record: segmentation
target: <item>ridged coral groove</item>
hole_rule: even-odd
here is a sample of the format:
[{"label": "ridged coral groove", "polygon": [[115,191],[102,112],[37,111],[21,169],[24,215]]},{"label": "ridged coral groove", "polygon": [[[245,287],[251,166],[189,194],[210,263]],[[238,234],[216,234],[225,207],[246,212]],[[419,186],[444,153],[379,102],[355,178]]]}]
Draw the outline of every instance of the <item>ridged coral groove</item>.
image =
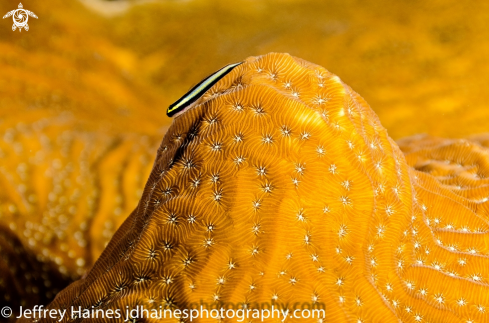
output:
[{"label": "ridged coral groove", "polygon": [[97,262],[83,277],[58,294],[48,308],[122,309],[143,305],[147,308],[167,307],[184,309],[203,302],[218,307],[225,304],[289,304],[324,304],[326,316],[320,319],[286,319],[291,322],[485,322],[489,303],[489,232],[486,178],[488,151],[476,142],[433,143],[418,151],[407,140],[403,145],[407,158],[389,136],[368,104],[336,76],[321,67],[289,55],[272,53],[264,56],[248,58],[214,86],[190,109],[176,118],[163,139],[139,204],[115,234]]}]

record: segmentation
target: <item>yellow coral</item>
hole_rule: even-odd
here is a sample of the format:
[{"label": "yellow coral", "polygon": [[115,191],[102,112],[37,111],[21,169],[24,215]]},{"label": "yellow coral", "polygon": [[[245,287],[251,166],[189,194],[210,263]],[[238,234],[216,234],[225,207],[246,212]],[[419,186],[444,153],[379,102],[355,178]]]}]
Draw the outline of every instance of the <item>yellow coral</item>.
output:
[{"label": "yellow coral", "polygon": [[320,303],[326,306],[325,319],[332,322],[353,321],[458,322],[462,320],[483,321],[488,300],[486,233],[488,229],[484,204],[453,193],[434,177],[412,169],[364,100],[338,78],[321,67],[285,54],[269,54],[249,58],[209,90],[192,109],[177,117],[164,138],[138,207],[125,221],[92,269],[81,279],[60,293],[49,308],[86,308],[121,309],[143,305],[148,308],[161,306],[182,309],[201,302],[218,306],[242,303],[252,307],[258,304]]},{"label": "yellow coral", "polygon": [[0,141],[0,157],[3,161],[0,170],[0,248],[2,255],[0,262],[0,300],[18,311],[19,306],[29,307],[49,303],[59,291],[78,278],[95,262],[116,230],[137,204],[144,184],[151,169],[152,155],[157,146],[150,138],[130,134],[114,135],[78,130],[73,126],[74,120],[68,117],[42,119],[32,124],[4,124],[6,129]]}]

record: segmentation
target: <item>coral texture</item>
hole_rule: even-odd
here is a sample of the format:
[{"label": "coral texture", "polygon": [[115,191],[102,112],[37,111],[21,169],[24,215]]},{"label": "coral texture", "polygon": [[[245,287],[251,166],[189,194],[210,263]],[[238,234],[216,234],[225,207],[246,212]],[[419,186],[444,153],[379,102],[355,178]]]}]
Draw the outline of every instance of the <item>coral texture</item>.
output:
[{"label": "coral texture", "polygon": [[[478,177],[466,181],[476,188],[469,194],[462,194],[441,178],[451,170],[443,166],[434,176],[415,170],[427,160],[438,170],[437,160],[465,154],[466,145],[455,143],[444,151],[436,141],[424,151],[417,152],[406,142],[407,160],[364,100],[334,75],[323,68],[286,54],[269,54],[249,58],[209,90],[192,108],[176,118],[161,143],[154,165],[138,206],[121,226],[93,267],[80,279],[58,294],[49,308],[125,309],[129,306],[185,308],[201,302],[212,305],[245,304],[325,304],[326,322],[481,322],[487,319],[489,251],[487,245],[487,202],[483,199],[486,150],[476,143],[469,143],[467,164],[476,165]],[[455,177],[466,179],[468,170],[456,172]]]},{"label": "coral texture", "polygon": [[11,306],[16,313],[20,306],[29,307],[48,304],[59,291],[78,278],[95,262],[116,230],[138,203],[143,187],[151,168],[157,143],[146,137],[128,134],[116,136],[102,133],[77,130],[71,117],[45,118],[31,124],[13,124],[4,120],[2,127],[5,131],[0,142],[0,188],[0,266],[0,303]]}]

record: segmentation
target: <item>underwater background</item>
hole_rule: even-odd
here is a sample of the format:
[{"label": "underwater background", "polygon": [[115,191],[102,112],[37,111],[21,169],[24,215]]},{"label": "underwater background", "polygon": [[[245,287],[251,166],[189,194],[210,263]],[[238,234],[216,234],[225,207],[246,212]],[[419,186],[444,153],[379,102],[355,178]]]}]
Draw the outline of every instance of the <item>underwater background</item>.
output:
[{"label": "underwater background", "polygon": [[[29,19],[31,29],[27,32],[11,32],[11,19],[2,20],[0,31],[0,109],[1,117],[27,121],[45,114],[71,113],[81,127],[119,132],[130,131],[152,135],[172,122],[164,113],[166,107],[204,77],[227,64],[270,52],[285,52],[325,67],[338,76],[367,100],[393,139],[419,133],[456,137],[487,131],[489,61],[489,3],[482,1],[300,1],[295,0],[267,1],[238,0],[234,1],[84,1],[88,7],[77,1],[55,1],[25,1],[24,6],[38,15],[39,19]],[[0,9],[4,12],[17,8],[17,0],[0,2]]]}]

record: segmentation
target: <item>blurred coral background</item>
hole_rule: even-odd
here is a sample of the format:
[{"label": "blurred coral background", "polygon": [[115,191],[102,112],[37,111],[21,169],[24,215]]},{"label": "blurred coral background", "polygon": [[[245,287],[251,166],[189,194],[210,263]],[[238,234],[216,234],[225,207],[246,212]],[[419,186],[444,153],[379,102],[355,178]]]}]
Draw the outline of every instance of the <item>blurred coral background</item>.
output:
[{"label": "blurred coral background", "polygon": [[[11,19],[2,20],[0,31],[1,60],[0,95],[1,118],[30,121],[44,114],[71,113],[79,125],[91,129],[137,132],[152,135],[172,121],[165,116],[165,108],[198,81],[225,64],[242,60],[246,57],[271,52],[286,52],[323,66],[340,77],[368,101],[394,139],[417,133],[456,137],[486,131],[489,67],[489,3],[482,1],[315,1],[283,0],[257,1],[247,0],[225,1],[116,1],[86,0],[82,2],[53,0],[24,2],[24,6],[38,15],[39,19],[29,19],[31,30],[20,33],[11,31]],[[2,13],[17,8],[18,1],[7,0],[0,3]]]},{"label": "blurred coral background", "polygon": [[[171,120],[165,113],[168,106],[204,77],[227,64],[270,52],[286,52],[322,66],[338,76],[369,103],[393,139],[420,133],[455,138],[488,131],[489,109],[489,2],[437,0],[439,1],[268,0],[105,1],[100,0],[60,1],[27,1],[21,3],[40,18],[29,18],[29,31],[12,31],[12,18],[2,19],[0,26],[0,133],[1,183],[15,188],[0,193],[0,225],[6,226],[4,236],[17,236],[16,243],[38,262],[46,275],[37,280],[56,279],[45,263],[51,263],[64,278],[55,289],[45,285],[47,295],[40,300],[47,301],[69,282],[80,277],[94,262],[115,230],[136,206],[156,153],[156,148]],[[34,160],[28,145],[42,147],[35,142],[53,141],[52,148],[43,158],[46,170],[53,167],[47,160],[61,151],[64,144],[58,140],[65,135],[95,151],[99,149],[110,152],[112,157],[103,159],[106,153],[87,157],[88,171],[74,184],[61,175],[58,181],[66,184],[64,189],[53,185],[43,189],[43,176],[29,182],[23,169],[44,166]],[[66,196],[68,190],[91,192],[97,208],[92,212],[88,230],[83,211],[73,211],[67,220],[65,215],[73,204],[82,205],[86,201],[67,202],[63,209],[56,208],[56,197]],[[0,289],[5,288],[9,277],[19,274],[5,268],[16,260],[12,257],[3,268],[0,260]],[[71,165],[79,160],[76,151],[71,154],[60,154],[58,164]],[[18,7],[18,0],[0,1],[2,15]],[[34,282],[29,291],[19,289],[7,299],[40,293]],[[137,159],[139,164],[130,169],[122,167]],[[118,196],[111,186],[124,188]],[[53,230],[52,238],[44,239],[49,229]],[[43,119],[48,126],[37,127]],[[113,179],[123,173],[124,180]],[[49,214],[53,222],[45,222]],[[24,160],[28,165],[19,169]]]}]

